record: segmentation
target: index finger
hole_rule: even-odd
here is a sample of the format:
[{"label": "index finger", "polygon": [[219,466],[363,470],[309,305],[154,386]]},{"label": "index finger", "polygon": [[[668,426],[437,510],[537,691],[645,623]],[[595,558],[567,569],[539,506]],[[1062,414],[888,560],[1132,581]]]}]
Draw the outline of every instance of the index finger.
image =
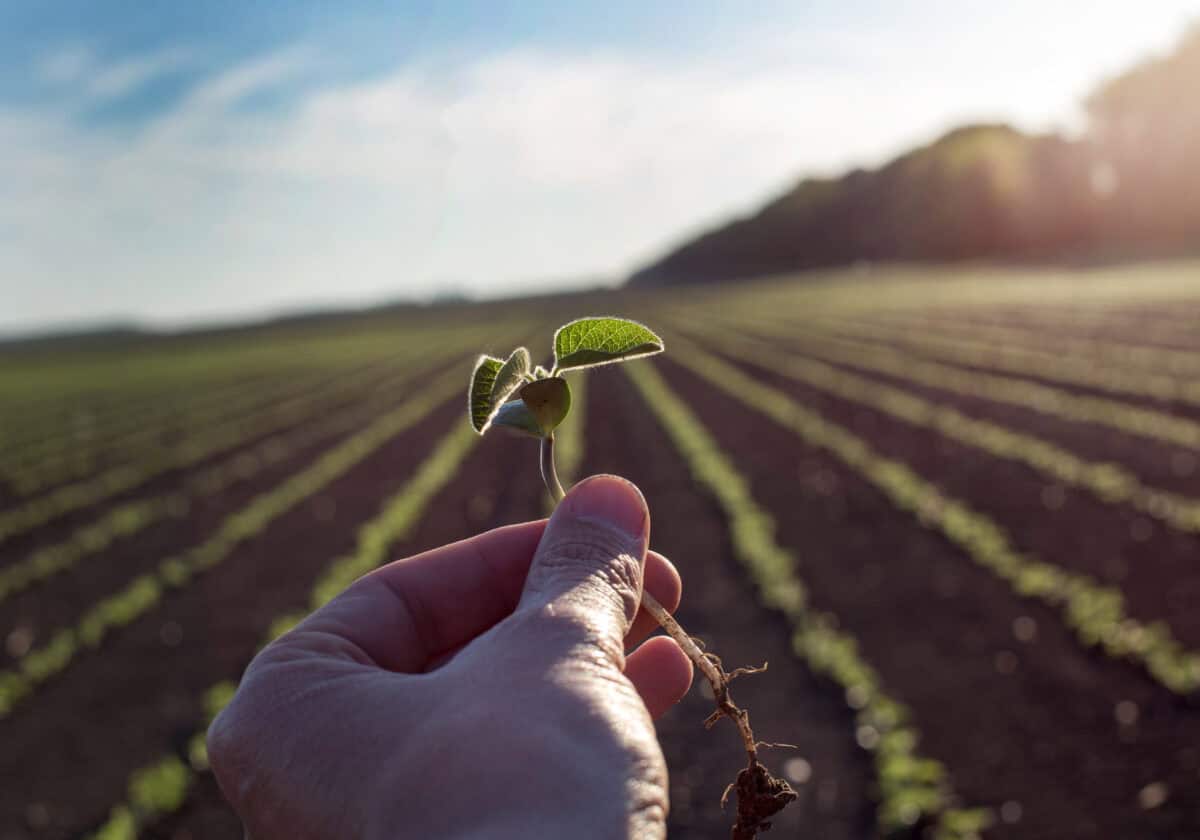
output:
[{"label": "index finger", "polygon": [[[453,653],[511,614],[518,604],[528,570],[546,524],[546,519],[498,528],[476,536],[389,563],[355,582],[300,625],[294,641],[304,644],[304,639],[321,640],[321,653],[347,656],[400,673],[420,673],[446,660]],[[680,587],[678,571],[660,555],[652,551],[647,556],[644,585],[672,611],[679,601]],[[653,620],[641,611],[626,642],[632,647],[652,630]]]},{"label": "index finger", "polygon": [[495,529],[470,538],[389,563],[360,579],[306,619],[297,629],[299,635],[311,632],[313,638],[333,638],[352,646],[348,655],[389,670],[410,673],[422,672],[429,661],[479,635],[511,613],[518,602],[528,569],[547,521],[539,520]]}]

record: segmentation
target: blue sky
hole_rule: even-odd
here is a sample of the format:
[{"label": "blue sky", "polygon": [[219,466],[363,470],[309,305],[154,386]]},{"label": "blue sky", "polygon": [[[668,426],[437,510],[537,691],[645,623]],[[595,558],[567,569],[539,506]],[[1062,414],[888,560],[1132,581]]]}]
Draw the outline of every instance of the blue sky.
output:
[{"label": "blue sky", "polygon": [[0,332],[23,331],[53,324],[129,318],[170,325],[327,304],[353,304],[462,291],[486,297],[614,280],[699,228],[751,208],[801,175],[875,163],[960,121],[1002,119],[1031,129],[1080,127],[1079,100],[1096,81],[1149,54],[1167,49],[1188,22],[1200,17],[1200,3],[1157,0],[1129,3],[949,0],[807,2],[407,2],[195,2],[10,0],[0,6]]}]

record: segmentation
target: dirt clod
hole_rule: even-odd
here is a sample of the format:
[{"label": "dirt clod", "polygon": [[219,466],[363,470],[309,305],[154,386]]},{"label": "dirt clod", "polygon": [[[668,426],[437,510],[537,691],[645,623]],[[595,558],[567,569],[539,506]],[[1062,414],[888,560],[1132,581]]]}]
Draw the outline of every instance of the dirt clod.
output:
[{"label": "dirt clod", "polygon": [[760,762],[752,760],[747,767],[740,771],[734,786],[737,800],[737,820],[732,829],[731,840],[753,840],[759,832],[764,832],[771,827],[770,819],[788,804],[797,798],[797,794],[786,781],[774,777]]}]

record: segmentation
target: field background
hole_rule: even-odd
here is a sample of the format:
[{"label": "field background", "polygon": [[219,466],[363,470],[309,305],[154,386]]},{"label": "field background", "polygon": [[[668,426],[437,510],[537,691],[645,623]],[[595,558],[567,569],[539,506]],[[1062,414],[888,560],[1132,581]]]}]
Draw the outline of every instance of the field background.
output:
[{"label": "field background", "polygon": [[[554,326],[584,313],[637,316],[665,336],[666,355],[573,379],[578,408],[560,439],[565,476],[618,472],[639,484],[652,507],[654,547],[673,559],[685,578],[681,622],[732,665],[770,661],[770,671],[735,686],[761,738],[798,745],[765,755],[801,792],[769,837],[1179,838],[1200,836],[1200,479],[1200,264],[1168,262],[1088,270],[878,267],[681,291],[631,291],[492,304],[404,308],[179,336],[118,335],[10,345],[0,360],[0,838],[236,838],[241,832],[207,772],[201,734],[257,648],[358,576],[385,561],[547,512],[533,443],[472,435],[464,395],[474,356],[524,343],[544,362]],[[701,728],[711,703],[700,686],[658,724],[672,777],[672,837],[726,837],[730,820],[718,800],[741,762],[733,727]]]}]

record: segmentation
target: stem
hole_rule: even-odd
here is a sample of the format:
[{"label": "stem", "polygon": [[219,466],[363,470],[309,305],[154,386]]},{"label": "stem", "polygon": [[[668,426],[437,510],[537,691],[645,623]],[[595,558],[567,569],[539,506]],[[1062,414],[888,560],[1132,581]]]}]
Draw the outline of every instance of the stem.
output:
[{"label": "stem", "polygon": [[554,437],[552,433],[541,439],[540,454],[540,468],[542,477],[546,487],[556,503],[563,499],[565,492],[557,475],[554,456]]},{"label": "stem", "polygon": [[729,684],[734,677],[765,670],[765,665],[761,668],[738,668],[731,674],[725,673],[718,657],[703,652],[695,639],[689,635],[660,602],[649,591],[643,590],[641,605],[660,625],[669,636],[677,642],[710,684],[717,704],[717,709],[705,724],[710,727],[722,717],[730,717],[737,726],[749,759],[752,763],[757,760],[756,742],[748,720],[748,713],[734,704],[729,695]]},{"label": "stem", "polygon": [[[739,668],[730,673],[725,672],[719,658],[714,654],[705,653],[695,639],[689,635],[662,604],[649,591],[643,590],[641,605],[677,643],[710,684],[718,708],[705,722],[706,727],[711,727],[722,717],[728,717],[736,723],[752,767],[757,761],[756,741],[750,726],[747,712],[734,704],[729,694],[729,684],[735,677],[765,670],[765,664],[760,668]],[[540,469],[545,486],[557,503],[566,495],[557,475],[554,457],[554,437],[552,433],[541,440],[540,451]]]}]

